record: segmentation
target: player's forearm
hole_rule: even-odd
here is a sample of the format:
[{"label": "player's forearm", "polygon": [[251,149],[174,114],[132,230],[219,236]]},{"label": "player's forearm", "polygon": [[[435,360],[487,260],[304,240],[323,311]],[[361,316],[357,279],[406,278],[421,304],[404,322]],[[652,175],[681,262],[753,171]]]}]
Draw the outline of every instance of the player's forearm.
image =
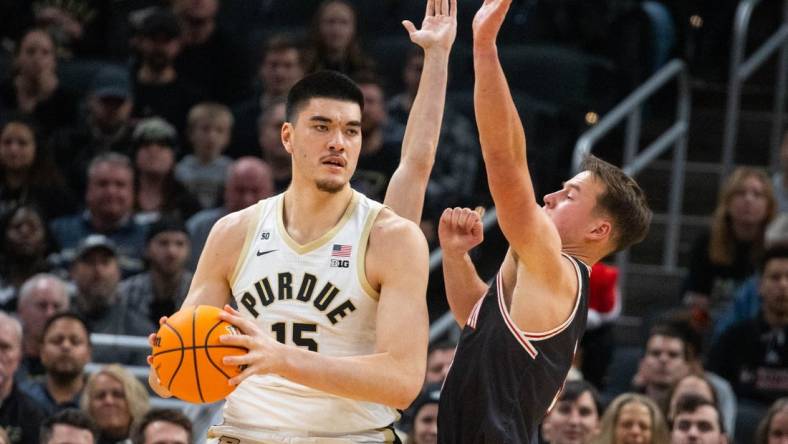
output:
[{"label": "player's forearm", "polygon": [[420,392],[426,369],[426,356],[412,356],[396,358],[389,353],[380,353],[369,355],[346,357],[333,357],[291,347],[284,360],[283,369],[279,371],[280,375],[292,381],[312,388],[343,397],[382,404],[399,409],[406,409]]},{"label": "player's forearm", "polygon": [[[478,46],[474,46],[474,67],[475,75],[474,100],[475,112],[483,155],[486,163],[495,162],[515,162],[519,164],[525,162],[525,134],[510,91],[494,45]],[[511,165],[501,165],[511,169]]]},{"label": "player's forearm", "polygon": [[402,146],[401,161],[410,163],[423,170],[428,174],[434,162],[435,152],[439,138],[445,104],[448,73],[449,51],[442,48],[429,48],[425,53],[424,65],[421,76],[418,90],[410,111]]},{"label": "player's forearm", "polygon": [[450,253],[443,256],[443,270],[446,295],[453,314],[460,327],[464,326],[471,311],[477,302],[487,291],[488,286],[478,275],[470,256],[466,253],[462,254],[454,254]]},{"label": "player's forearm", "polygon": [[425,193],[435,158],[445,104],[449,53],[443,49],[431,49],[425,52],[425,62],[417,94],[410,111],[402,146],[400,164],[393,175],[384,202],[400,215],[416,223],[420,223]]}]

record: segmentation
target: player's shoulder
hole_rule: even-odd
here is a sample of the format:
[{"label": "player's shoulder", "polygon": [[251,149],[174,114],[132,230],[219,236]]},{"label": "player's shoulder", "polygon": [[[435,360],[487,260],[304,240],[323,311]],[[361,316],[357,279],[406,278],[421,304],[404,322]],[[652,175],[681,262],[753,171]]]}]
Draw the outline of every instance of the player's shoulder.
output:
[{"label": "player's shoulder", "polygon": [[220,218],[215,224],[213,228],[215,235],[221,235],[236,236],[237,230],[246,231],[251,223],[255,222],[259,213],[259,203],[237,211],[229,213]]},{"label": "player's shoulder", "polygon": [[417,224],[396,214],[392,209],[385,207],[381,209],[372,225],[369,241],[371,247],[381,246],[386,249],[395,248],[403,244],[411,247],[422,244],[426,248],[426,240],[423,233]]}]

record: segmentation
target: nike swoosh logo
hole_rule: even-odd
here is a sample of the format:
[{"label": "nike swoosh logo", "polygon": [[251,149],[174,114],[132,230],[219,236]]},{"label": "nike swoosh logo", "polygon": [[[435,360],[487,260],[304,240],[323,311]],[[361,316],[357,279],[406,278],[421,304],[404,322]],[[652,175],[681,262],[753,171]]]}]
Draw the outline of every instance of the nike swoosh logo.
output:
[{"label": "nike swoosh logo", "polygon": [[258,257],[261,256],[277,251],[275,248],[274,250],[260,251],[258,250],[256,253],[256,254]]}]

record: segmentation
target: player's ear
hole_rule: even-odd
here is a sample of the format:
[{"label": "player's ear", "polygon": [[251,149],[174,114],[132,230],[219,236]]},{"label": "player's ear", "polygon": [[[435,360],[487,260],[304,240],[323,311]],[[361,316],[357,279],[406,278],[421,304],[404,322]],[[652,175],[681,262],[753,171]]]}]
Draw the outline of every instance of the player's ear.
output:
[{"label": "player's ear", "polygon": [[595,225],[594,225],[589,233],[589,237],[595,240],[603,240],[610,237],[612,234],[612,224],[609,220],[605,219],[599,219]]},{"label": "player's ear", "polygon": [[283,145],[288,153],[293,154],[292,145],[292,141],[294,130],[292,123],[286,122],[282,125],[281,132],[281,140]]}]

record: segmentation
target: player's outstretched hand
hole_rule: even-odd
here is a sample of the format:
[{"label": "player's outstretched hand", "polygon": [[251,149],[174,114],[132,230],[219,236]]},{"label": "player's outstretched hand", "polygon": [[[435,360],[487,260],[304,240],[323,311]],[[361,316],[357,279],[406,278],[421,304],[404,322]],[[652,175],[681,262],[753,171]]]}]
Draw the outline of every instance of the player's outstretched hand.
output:
[{"label": "player's outstretched hand", "polygon": [[[168,398],[172,396],[172,394],[167,388],[163,386],[153,366],[153,359],[152,355],[147,355],[147,361],[150,366],[148,381],[151,388],[156,394],[163,398]],[[155,344],[157,335],[156,333],[151,333],[148,338],[151,348],[153,348]],[[160,326],[167,322],[167,316],[160,318],[159,323]]]},{"label": "player's outstretched hand", "polygon": [[407,20],[403,21],[402,24],[408,32],[412,42],[420,46],[426,51],[434,48],[438,48],[449,51],[456,37],[457,25],[457,0],[427,0],[427,4],[425,16],[422,24],[421,29],[417,29],[413,23]]},{"label": "player's outstretched hand", "polygon": [[513,0],[485,0],[481,7],[477,12],[473,20],[472,27],[473,31],[474,45],[480,45],[485,46],[494,44],[512,1]]},{"label": "player's outstretched hand", "polygon": [[441,247],[444,251],[444,254],[464,254],[479,244],[483,241],[483,227],[481,219],[481,209],[473,210],[466,208],[449,208],[444,211],[440,219],[438,233]]},{"label": "player's outstretched hand", "polygon": [[220,340],[224,345],[239,346],[249,349],[247,354],[235,356],[225,356],[222,361],[226,365],[246,366],[244,370],[238,375],[229,380],[230,385],[237,385],[250,376],[257,374],[277,373],[283,362],[286,346],[276,341],[267,333],[262,331],[258,325],[251,321],[242,317],[240,312],[225,304],[224,311],[219,315],[221,319],[237,327],[243,334],[230,334],[221,336]]}]

